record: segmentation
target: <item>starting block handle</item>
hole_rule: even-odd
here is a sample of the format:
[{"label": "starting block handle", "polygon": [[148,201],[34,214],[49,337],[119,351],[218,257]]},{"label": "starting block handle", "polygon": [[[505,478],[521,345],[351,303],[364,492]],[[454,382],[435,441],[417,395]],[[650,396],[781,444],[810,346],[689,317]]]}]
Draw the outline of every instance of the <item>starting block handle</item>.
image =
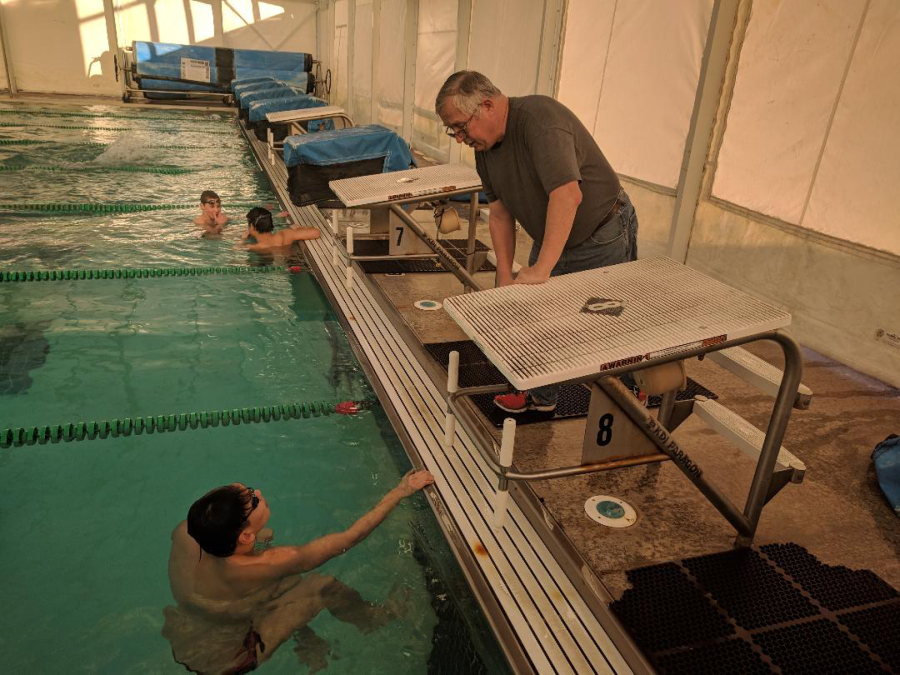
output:
[{"label": "starting block handle", "polygon": [[494,528],[501,528],[504,523],[508,508],[509,495],[508,490],[508,481],[505,475],[512,463],[516,425],[515,420],[507,417],[504,421],[499,460],[501,471],[495,503],[494,516]]}]

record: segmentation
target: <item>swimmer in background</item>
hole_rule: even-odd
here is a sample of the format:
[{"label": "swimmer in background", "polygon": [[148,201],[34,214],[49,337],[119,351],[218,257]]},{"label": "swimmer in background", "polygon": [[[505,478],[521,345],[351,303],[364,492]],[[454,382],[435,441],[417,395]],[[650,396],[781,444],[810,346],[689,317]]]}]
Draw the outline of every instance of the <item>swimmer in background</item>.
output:
[{"label": "swimmer in background", "polygon": [[382,606],[364,601],[358,592],[333,577],[311,571],[363,541],[402,500],[435,481],[428,471],[410,471],[375,507],[342,532],[331,533],[299,546],[275,546],[257,552],[254,547],[266,535],[270,509],[261,492],[238,482],[212,490],[191,505],[187,518],[174,529],[168,569],[172,594],[178,605],[164,608],[165,622],[161,633],[170,642],[175,660],[196,673],[248,673],[270,657],[293,634],[298,658],[314,672],[327,666],[328,644],[307,625],[325,608],[338,620],[352,624],[365,634],[377,629],[404,614],[407,595],[395,588]]},{"label": "swimmer in background", "polygon": [[193,223],[203,228],[202,235],[216,235],[221,234],[228,221],[228,217],[221,211],[221,200],[217,194],[211,190],[206,190],[201,193],[200,199],[201,209],[201,215],[194,219]]},{"label": "swimmer in background", "polygon": [[296,241],[316,239],[321,235],[317,228],[294,226],[275,232],[272,214],[268,209],[257,207],[250,210],[246,215],[248,226],[247,232],[241,238],[245,240],[252,237],[256,242],[245,246],[251,251],[268,251],[272,249],[289,246]]}]

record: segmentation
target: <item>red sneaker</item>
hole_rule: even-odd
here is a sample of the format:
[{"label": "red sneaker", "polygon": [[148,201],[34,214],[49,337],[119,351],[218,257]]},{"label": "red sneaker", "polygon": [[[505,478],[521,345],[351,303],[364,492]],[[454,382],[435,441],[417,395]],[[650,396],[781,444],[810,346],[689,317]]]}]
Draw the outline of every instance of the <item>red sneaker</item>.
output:
[{"label": "red sneaker", "polygon": [[524,412],[528,410],[532,410],[540,412],[553,412],[557,407],[555,403],[547,404],[537,403],[528,392],[515,392],[511,393],[495,396],[494,403],[497,407],[507,412],[515,414]]}]

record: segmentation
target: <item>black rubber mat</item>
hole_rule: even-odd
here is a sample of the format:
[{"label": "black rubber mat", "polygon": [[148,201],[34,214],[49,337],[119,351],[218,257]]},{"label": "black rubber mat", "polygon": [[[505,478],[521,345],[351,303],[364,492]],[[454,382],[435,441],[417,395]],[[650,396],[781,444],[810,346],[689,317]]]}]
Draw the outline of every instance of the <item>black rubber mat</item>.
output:
[{"label": "black rubber mat", "polygon": [[[447,272],[438,259],[363,261],[359,264],[367,274],[428,273]],[[367,256],[382,255],[388,255],[389,243],[386,239],[377,240],[359,239],[354,241],[354,254]],[[467,239],[441,239],[440,243],[463,267],[466,263],[466,257]],[[495,266],[485,261],[477,271],[496,271]],[[484,252],[491,250],[482,242],[476,239],[476,252]]]},{"label": "black rubber mat", "polygon": [[824,565],[802,547],[790,543],[735,550],[627,571],[630,588],[610,606],[660,673],[871,673],[900,672],[900,594],[871,571]]},{"label": "black rubber mat", "polygon": [[[501,373],[471,340],[437,343],[432,343],[424,345],[434,359],[446,370],[450,352],[456,351],[460,352],[459,387],[483,386],[506,383],[506,379]],[[590,389],[585,384],[563,385],[559,393],[557,409],[554,413],[545,413],[530,411],[516,415],[517,425],[583,416],[587,415],[590,402]],[[510,414],[496,407],[493,402],[494,394],[485,394],[471,397],[473,402],[485,416],[497,427],[502,427],[504,419]],[[718,398],[716,394],[688,377],[688,385],[685,391],[679,393],[677,400],[688,400],[699,394],[711,399]],[[658,407],[662,399],[657,396],[650,396],[647,407]],[[631,385],[623,378],[627,387]]]}]

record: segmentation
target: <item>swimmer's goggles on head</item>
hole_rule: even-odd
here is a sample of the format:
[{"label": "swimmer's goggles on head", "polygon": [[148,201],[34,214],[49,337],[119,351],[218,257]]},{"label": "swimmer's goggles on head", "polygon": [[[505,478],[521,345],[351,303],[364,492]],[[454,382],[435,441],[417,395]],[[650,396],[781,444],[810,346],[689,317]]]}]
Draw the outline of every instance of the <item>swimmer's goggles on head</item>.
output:
[{"label": "swimmer's goggles on head", "polygon": [[245,485],[246,489],[250,491],[251,497],[250,502],[251,506],[250,510],[247,515],[253,512],[259,505],[260,499],[255,493],[254,489],[250,487]]},{"label": "swimmer's goggles on head", "polygon": [[265,213],[260,213],[255,216],[251,223],[248,218],[248,224],[258,230],[257,226],[260,220],[265,218],[270,217],[271,214]]},{"label": "swimmer's goggles on head", "polygon": [[220,199],[215,199],[217,200],[209,200],[202,202],[203,204],[212,205],[216,205],[221,206],[222,203]]}]

